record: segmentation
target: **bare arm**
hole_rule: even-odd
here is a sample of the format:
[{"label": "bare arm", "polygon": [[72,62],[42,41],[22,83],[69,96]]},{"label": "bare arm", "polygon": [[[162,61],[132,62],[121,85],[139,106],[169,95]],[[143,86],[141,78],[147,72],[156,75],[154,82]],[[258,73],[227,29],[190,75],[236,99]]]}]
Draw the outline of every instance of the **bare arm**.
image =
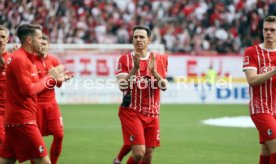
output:
[{"label": "bare arm", "polygon": [[252,86],[259,85],[266,81],[274,75],[276,74],[276,67],[273,67],[272,70],[269,71],[265,73],[261,74],[257,74],[257,71],[252,69],[245,70],[246,78],[247,78],[247,82]]}]

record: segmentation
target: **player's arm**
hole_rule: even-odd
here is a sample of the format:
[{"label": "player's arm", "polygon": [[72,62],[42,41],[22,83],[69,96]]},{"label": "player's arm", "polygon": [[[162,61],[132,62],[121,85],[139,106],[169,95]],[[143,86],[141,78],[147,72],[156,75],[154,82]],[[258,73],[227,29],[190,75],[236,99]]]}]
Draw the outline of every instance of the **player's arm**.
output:
[{"label": "player's arm", "polygon": [[30,76],[31,74],[30,66],[27,65],[27,63],[18,58],[14,58],[12,63],[10,63],[11,65],[12,72],[14,73],[17,80],[19,84],[18,85],[20,86],[20,90],[25,96],[35,95],[39,93],[46,88],[50,88],[52,84],[55,80],[54,77],[59,78],[60,74],[59,70],[50,70],[51,74],[47,75],[39,80],[38,82],[34,83],[32,81]]},{"label": "player's arm", "polygon": [[134,66],[128,74],[127,69],[126,61],[125,63],[122,57],[121,57],[119,61],[119,64],[121,64],[121,71],[117,76],[117,80],[119,85],[119,89],[122,91],[125,91],[127,89],[133,87],[129,85],[133,84],[133,82],[138,71],[140,67],[140,54],[137,54],[133,56],[134,64]]},{"label": "player's arm", "polygon": [[159,74],[156,67],[156,57],[154,53],[151,53],[151,58],[149,62],[148,67],[154,78],[155,79],[157,80],[157,87],[161,89],[163,91],[165,91],[167,89],[168,81]]},{"label": "player's arm", "polygon": [[266,81],[274,75],[276,74],[276,67],[272,67],[272,70],[268,71],[265,73],[261,74],[257,74],[257,70],[253,69],[246,69],[245,72],[248,84],[252,86],[259,85]]}]

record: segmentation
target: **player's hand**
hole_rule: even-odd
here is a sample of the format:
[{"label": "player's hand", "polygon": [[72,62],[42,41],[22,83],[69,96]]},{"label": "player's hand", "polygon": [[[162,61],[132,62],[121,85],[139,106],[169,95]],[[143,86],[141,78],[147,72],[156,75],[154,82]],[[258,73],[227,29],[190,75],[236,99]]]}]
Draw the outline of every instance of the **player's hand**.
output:
[{"label": "player's hand", "polygon": [[48,75],[52,77],[57,80],[65,78],[64,77],[64,68],[66,68],[62,65],[58,65],[58,66],[50,68],[49,71]]},{"label": "player's hand", "polygon": [[152,51],[150,54],[150,59],[148,64],[148,68],[151,73],[154,74],[155,73],[157,69],[156,68],[156,56]]},{"label": "player's hand", "polygon": [[130,92],[127,92],[123,97],[123,102],[122,100],[121,106],[128,107],[130,106],[131,100],[131,96]]},{"label": "player's hand", "polygon": [[62,82],[67,81],[73,78],[74,76],[71,72],[67,71],[63,72],[63,76],[62,74],[61,77],[55,80],[59,81],[57,82]]},{"label": "player's hand", "polygon": [[138,70],[140,67],[140,62],[141,54],[139,53],[135,53],[134,58],[133,56],[134,62],[134,68]]}]

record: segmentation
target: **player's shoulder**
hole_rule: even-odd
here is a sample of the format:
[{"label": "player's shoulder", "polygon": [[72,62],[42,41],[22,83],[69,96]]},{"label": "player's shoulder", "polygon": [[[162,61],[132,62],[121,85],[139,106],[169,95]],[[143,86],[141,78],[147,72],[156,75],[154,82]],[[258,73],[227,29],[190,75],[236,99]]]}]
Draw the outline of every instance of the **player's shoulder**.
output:
[{"label": "player's shoulder", "polygon": [[126,61],[132,54],[132,52],[126,52],[122,54],[121,53],[120,60],[122,61]]},{"label": "player's shoulder", "polygon": [[168,60],[168,55],[166,54],[155,53],[156,55],[156,59],[159,61],[164,61],[164,62]]},{"label": "player's shoulder", "polygon": [[29,61],[27,57],[26,52],[20,48],[20,49],[17,50],[10,54],[8,61],[7,60],[7,65],[13,65],[15,68],[16,70],[17,66],[21,65],[25,65],[25,64],[29,63]]},{"label": "player's shoulder", "polygon": [[54,61],[59,59],[54,55],[50,54],[49,53],[47,57],[49,60],[53,60]]},{"label": "player's shoulder", "polygon": [[10,54],[10,56],[13,60],[17,60],[21,61],[22,60],[26,60],[27,58],[26,54],[24,50],[20,48],[20,49],[17,50]]},{"label": "player's shoulder", "polygon": [[255,54],[256,52],[257,45],[253,45],[255,46],[250,46],[245,49],[244,54],[247,55],[251,54]]}]

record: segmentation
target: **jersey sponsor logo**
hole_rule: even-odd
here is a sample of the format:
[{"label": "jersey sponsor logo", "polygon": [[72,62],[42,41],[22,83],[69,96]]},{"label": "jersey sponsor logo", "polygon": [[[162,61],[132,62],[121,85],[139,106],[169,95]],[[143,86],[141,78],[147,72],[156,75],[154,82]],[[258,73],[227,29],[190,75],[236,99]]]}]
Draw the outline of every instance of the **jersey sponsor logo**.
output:
[{"label": "jersey sponsor logo", "polygon": [[10,57],[7,59],[7,64],[10,64],[12,60]]},{"label": "jersey sponsor logo", "polygon": [[42,153],[44,152],[44,150],[43,146],[39,146],[39,152]]},{"label": "jersey sponsor logo", "polygon": [[248,65],[249,63],[249,56],[245,56],[243,60],[243,65]]},{"label": "jersey sponsor logo", "polygon": [[268,128],[267,133],[270,137],[272,134],[272,130],[270,129],[269,130]]},{"label": "jersey sponsor logo", "polygon": [[131,143],[132,142],[136,139],[135,138],[132,134],[129,139],[130,139]]},{"label": "jersey sponsor logo", "polygon": [[265,73],[272,70],[272,67],[268,67],[264,66],[265,67],[261,67],[260,71],[261,73]]}]

